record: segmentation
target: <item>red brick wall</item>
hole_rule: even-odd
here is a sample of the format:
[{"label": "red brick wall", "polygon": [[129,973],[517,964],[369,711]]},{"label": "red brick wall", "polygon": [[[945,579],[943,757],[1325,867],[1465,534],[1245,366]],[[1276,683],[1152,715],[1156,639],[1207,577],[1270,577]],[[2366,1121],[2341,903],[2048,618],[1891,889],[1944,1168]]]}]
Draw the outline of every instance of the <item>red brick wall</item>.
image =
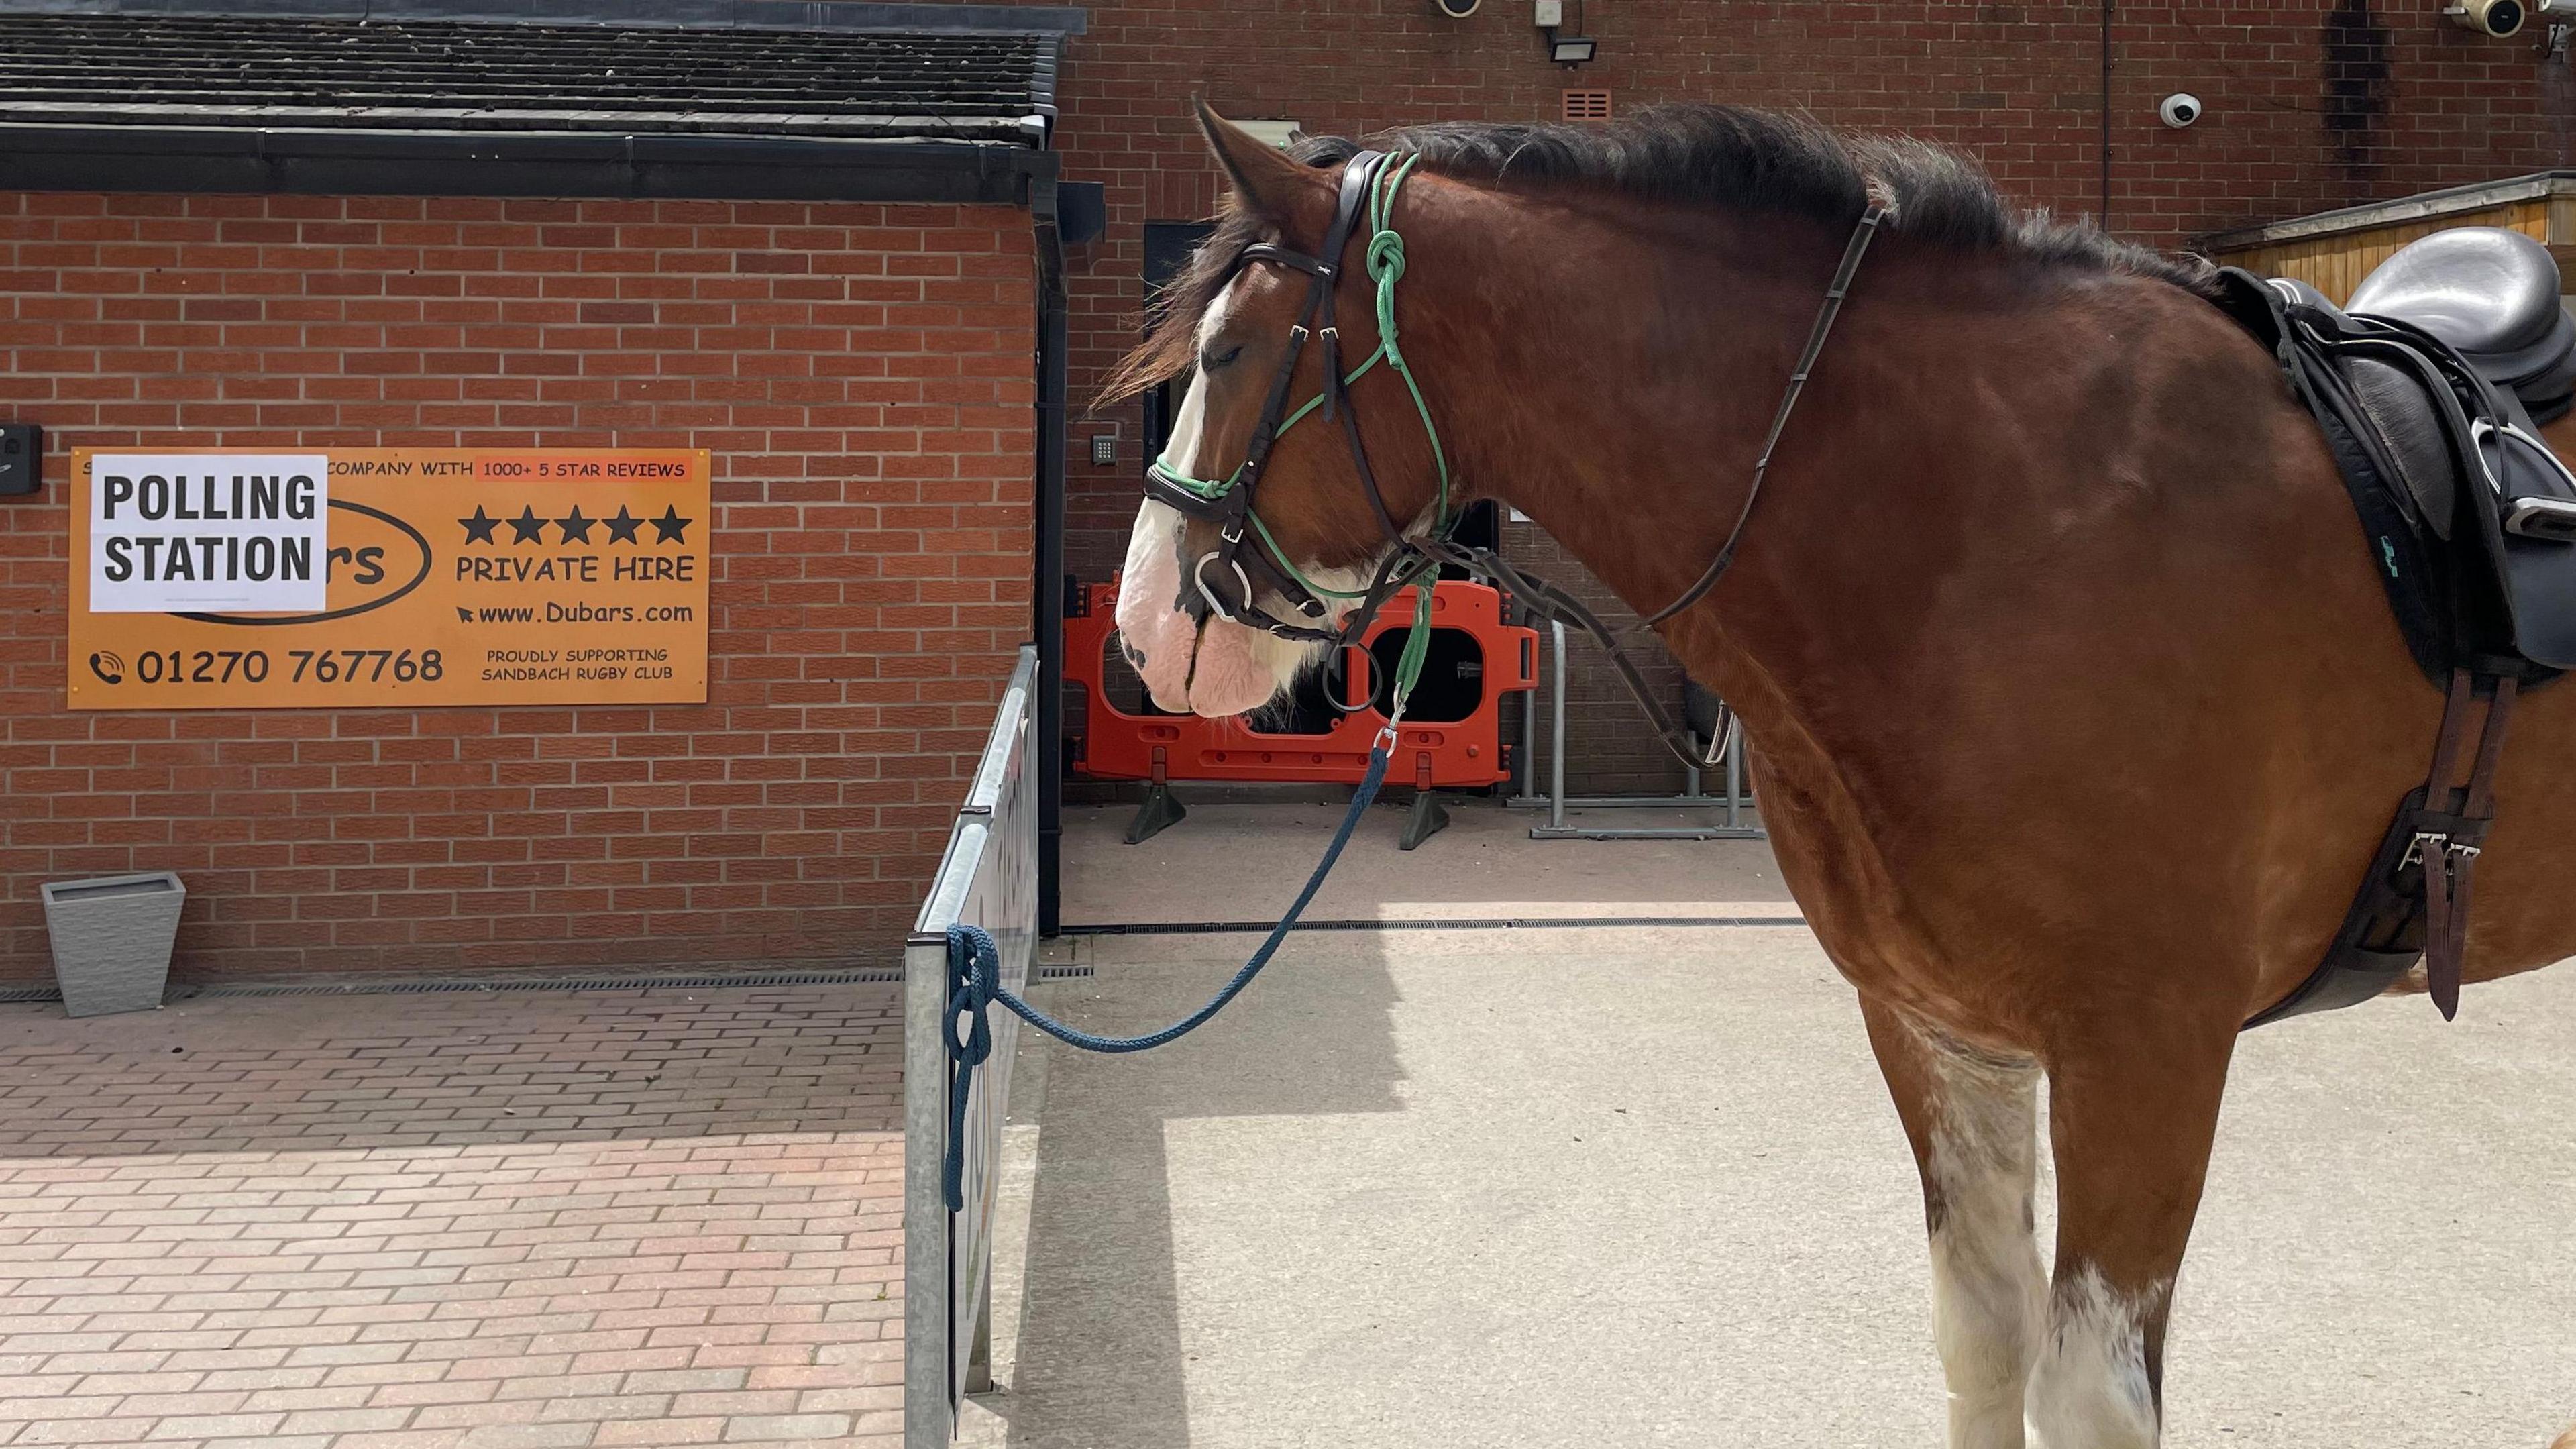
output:
[{"label": "red brick wall", "polygon": [[[1546,62],[1528,0],[1489,0],[1467,21],[1440,19],[1429,0],[1379,0],[1287,7],[1194,0],[1091,0],[1088,32],[1071,42],[1061,95],[1066,176],[1107,183],[1108,235],[1073,257],[1072,382],[1077,409],[1140,325],[1142,223],[1197,218],[1213,208],[1219,187],[1186,111],[1193,92],[1237,118],[1294,118],[1313,131],[1351,132],[1434,119],[1554,119],[1564,87],[1609,87],[1621,112],[1658,99],[1712,100],[1802,109],[1832,124],[1899,130],[1966,147],[2020,200],[2077,216],[2103,213],[2103,7],[2099,4],[1899,0],[1782,4],[1774,0],[1597,0],[1582,27],[1601,41],[1599,61],[1571,71]],[[2513,41],[2487,41],[2440,20],[2440,0],[2315,0],[2284,7],[2116,2],[2111,31],[2109,224],[2123,236],[2167,246],[2218,230],[2576,162],[2576,71],[2544,51],[2540,24]],[[1068,559],[1084,578],[1103,578],[1116,566],[1134,506],[1140,417],[1127,406],[1074,421]],[[2209,112],[2187,132],[2162,126],[2156,103],[2176,89],[2199,94]],[[1086,436],[1115,426],[1122,440],[1115,468],[1089,467]]]},{"label": "red brick wall", "polygon": [[[49,971],[36,883],[62,876],[172,868],[190,885],[181,969],[241,973],[890,958],[910,922],[1028,621],[1034,271],[1027,215],[1015,209],[842,204],[0,194],[0,403],[48,431],[45,495],[0,505],[0,975]],[[65,712],[66,473],[73,446],[706,446],[715,454],[710,703],[704,706],[99,714]]]}]

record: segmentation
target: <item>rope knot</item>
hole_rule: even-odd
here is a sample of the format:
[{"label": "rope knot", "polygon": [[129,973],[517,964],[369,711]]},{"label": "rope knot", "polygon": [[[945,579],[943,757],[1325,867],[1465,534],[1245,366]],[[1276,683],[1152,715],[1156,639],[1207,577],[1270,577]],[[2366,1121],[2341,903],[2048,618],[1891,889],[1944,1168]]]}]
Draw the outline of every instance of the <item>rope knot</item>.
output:
[{"label": "rope knot", "polygon": [[1372,236],[1367,249],[1367,269],[1377,284],[1375,307],[1381,349],[1389,365],[1398,372],[1406,372],[1406,361],[1400,351],[1394,315],[1395,287],[1405,271],[1404,243],[1400,233],[1382,226]]},{"label": "rope knot", "polygon": [[[947,928],[947,948],[951,992],[943,1018],[943,1030],[951,1063],[950,1129],[943,1169],[943,1189],[948,1211],[963,1212],[965,1118],[974,1070],[990,1058],[992,1042],[987,1010],[998,988],[999,952],[991,935],[981,927],[960,923]],[[966,1037],[961,1040],[957,1031],[961,1017],[971,1019]]]},{"label": "rope knot", "polygon": [[1381,228],[1373,233],[1366,251],[1366,265],[1369,275],[1381,284],[1390,284],[1400,279],[1405,269],[1404,243],[1401,234],[1391,229]]}]

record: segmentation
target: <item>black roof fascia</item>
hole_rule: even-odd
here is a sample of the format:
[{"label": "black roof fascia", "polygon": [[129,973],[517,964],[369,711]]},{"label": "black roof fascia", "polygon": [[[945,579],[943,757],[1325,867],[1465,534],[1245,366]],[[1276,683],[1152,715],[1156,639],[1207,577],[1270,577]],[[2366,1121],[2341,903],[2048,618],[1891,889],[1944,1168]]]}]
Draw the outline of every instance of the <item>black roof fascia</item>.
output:
[{"label": "black roof fascia", "polygon": [[1055,177],[1056,154],[1010,143],[822,141],[751,136],[670,134],[396,132],[185,127],[0,125],[0,190],[121,192],[848,201],[1032,205],[1038,181]]},{"label": "black roof fascia", "polygon": [[1088,11],[1076,5],[913,4],[865,3],[861,0],[0,0],[0,14],[87,16],[251,16],[360,21],[482,21],[634,27],[738,28],[820,31],[898,31],[940,33],[1028,33],[1064,36],[1086,33]]}]

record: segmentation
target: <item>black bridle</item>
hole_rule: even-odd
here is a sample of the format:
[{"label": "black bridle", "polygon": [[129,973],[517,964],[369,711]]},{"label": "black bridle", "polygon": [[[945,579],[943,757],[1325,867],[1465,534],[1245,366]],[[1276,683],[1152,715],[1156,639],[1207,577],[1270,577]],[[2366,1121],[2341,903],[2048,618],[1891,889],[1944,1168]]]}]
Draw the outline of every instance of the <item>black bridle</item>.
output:
[{"label": "black bridle", "polygon": [[[1700,602],[1730,567],[1761,494],[1769,466],[1871,242],[1891,209],[1873,195],[1858,220],[1763,443],[1746,494],[1723,543],[1704,571],[1678,598],[1623,631],[1614,631],[1575,595],[1521,571],[1491,549],[1458,543],[1444,461],[1438,522],[1428,534],[1412,534],[1392,515],[1371,464],[1348,387],[1335,309],[1343,256],[1373,201],[1376,223],[1368,247],[1370,274],[1380,287],[1381,354],[1404,370],[1392,336],[1392,288],[1403,267],[1401,239],[1391,227],[1391,203],[1412,161],[1400,162],[1381,191],[1392,157],[1361,150],[1342,171],[1334,216],[1316,256],[1264,241],[1245,246],[1232,261],[1227,284],[1254,262],[1270,262],[1307,273],[1309,293],[1267,394],[1243,463],[1223,482],[1191,478],[1157,460],[1148,467],[1144,492],[1186,516],[1218,526],[1218,545],[1190,565],[1190,581],[1204,612],[1294,641],[1351,646],[1393,594],[1447,566],[1502,588],[1539,619],[1571,624],[1598,642],[1667,747],[1687,768],[1706,768],[1720,761],[1730,727],[1724,714],[1704,745],[1654,697],[1626,642]],[[1254,512],[1257,485],[1277,438],[1309,409],[1340,423],[1361,486],[1391,547],[1339,628],[1324,628],[1332,609],[1267,536]],[[1319,398],[1293,415],[1286,411],[1296,367],[1309,339],[1320,340],[1323,382]],[[1285,599],[1299,620],[1281,620],[1260,604],[1265,588]],[[1438,435],[1417,389],[1414,397],[1437,457]],[[1411,679],[1398,679],[1399,709]],[[1190,608],[1187,588],[1178,606]]]},{"label": "black bridle", "polygon": [[[1190,580],[1206,613],[1296,641],[1346,646],[1365,628],[1381,605],[1430,565],[1393,517],[1374,474],[1342,371],[1336,300],[1343,256],[1390,156],[1365,150],[1353,156],[1342,173],[1334,216],[1319,255],[1309,255],[1269,241],[1247,245],[1233,260],[1227,283],[1253,263],[1267,262],[1303,271],[1309,278],[1308,295],[1264,400],[1243,464],[1221,485],[1188,478],[1157,461],[1146,470],[1146,495],[1191,518],[1218,525],[1218,546],[1193,561]],[[1324,628],[1331,607],[1261,535],[1252,511],[1263,469],[1285,423],[1294,374],[1309,339],[1320,342],[1323,382],[1317,410],[1327,421],[1339,419],[1359,481],[1394,546],[1340,629]],[[1298,620],[1281,620],[1261,605],[1264,588],[1285,598]]]}]

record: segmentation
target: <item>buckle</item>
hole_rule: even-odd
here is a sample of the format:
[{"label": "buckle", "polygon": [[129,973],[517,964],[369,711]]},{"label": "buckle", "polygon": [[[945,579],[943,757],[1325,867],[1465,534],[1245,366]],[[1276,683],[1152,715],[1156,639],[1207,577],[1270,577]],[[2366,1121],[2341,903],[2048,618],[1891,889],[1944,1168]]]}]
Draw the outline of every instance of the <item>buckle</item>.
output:
[{"label": "buckle", "polygon": [[2406,851],[2398,864],[2399,869],[2418,864],[2426,860],[2428,845],[2442,851],[2450,848],[2450,835],[2440,832],[2417,832],[2413,837]]}]

